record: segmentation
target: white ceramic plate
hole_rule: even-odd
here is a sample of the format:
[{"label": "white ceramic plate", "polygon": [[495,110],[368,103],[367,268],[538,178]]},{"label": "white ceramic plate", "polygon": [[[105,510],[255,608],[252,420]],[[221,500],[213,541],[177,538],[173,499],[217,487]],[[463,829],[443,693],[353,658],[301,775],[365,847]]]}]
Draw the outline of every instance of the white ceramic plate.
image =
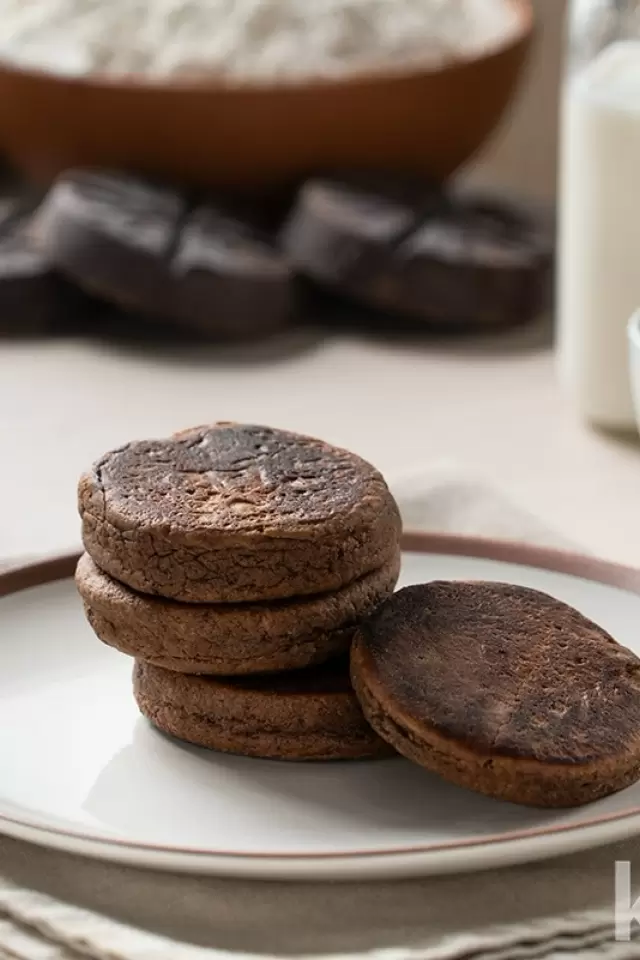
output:
[{"label": "white ceramic plate", "polygon": [[[0,576],[0,831],[41,844],[101,858],[176,870],[256,877],[305,878],[393,877],[467,870],[544,858],[640,833],[640,784],[606,800],[571,811],[540,811],[491,800],[448,784],[401,759],[365,763],[295,764],[220,755],[176,743],[153,730],[137,713],[130,691],[131,661],[98,642],[87,625],[70,576],[72,557]],[[476,578],[505,580],[542,589],[572,604],[608,629],[624,644],[640,653],[640,573],[591,560],[518,546],[414,535],[407,537],[402,584],[438,578]]]}]

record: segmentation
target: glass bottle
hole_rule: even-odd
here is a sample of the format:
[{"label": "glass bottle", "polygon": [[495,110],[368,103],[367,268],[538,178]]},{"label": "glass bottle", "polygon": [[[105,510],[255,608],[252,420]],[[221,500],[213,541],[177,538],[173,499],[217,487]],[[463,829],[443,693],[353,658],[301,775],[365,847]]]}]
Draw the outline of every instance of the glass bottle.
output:
[{"label": "glass bottle", "polygon": [[587,421],[602,428],[618,430],[632,429],[635,421],[628,374],[626,324],[640,304],[640,0],[572,0],[568,17],[566,72],[563,91],[559,193],[559,242],[558,255],[559,283],[557,337],[560,375],[578,412]]}]

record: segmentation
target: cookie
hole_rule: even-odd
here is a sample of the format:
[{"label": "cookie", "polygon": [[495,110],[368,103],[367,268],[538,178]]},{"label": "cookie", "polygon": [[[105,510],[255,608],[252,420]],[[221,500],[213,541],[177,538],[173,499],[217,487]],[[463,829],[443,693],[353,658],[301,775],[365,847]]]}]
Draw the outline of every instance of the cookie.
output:
[{"label": "cookie", "polygon": [[552,256],[552,235],[541,220],[523,206],[478,195],[453,197],[450,206],[422,219],[419,227],[396,248],[389,294],[389,305],[396,301],[399,313],[419,319],[429,319],[454,326],[496,328],[526,322],[536,317],[548,307]]},{"label": "cookie", "polygon": [[353,178],[308,180],[301,188],[296,201],[281,230],[280,242],[288,257],[300,272],[322,283],[349,293],[369,289],[372,297],[376,297],[375,286],[378,276],[388,269],[391,252],[416,226],[422,209],[436,209],[448,200],[440,190],[397,178],[368,176]]},{"label": "cookie", "polygon": [[98,569],[87,553],[82,557],[76,570],[76,583],[83,600],[87,617],[96,635],[104,642],[127,654],[173,671],[188,673],[232,675],[296,669],[322,662],[340,653],[348,653],[357,621],[370,613],[393,592],[399,574],[400,552],[379,569],[368,574],[335,592],[300,600],[278,601],[268,604],[186,604],[134,592]]},{"label": "cookie", "polygon": [[291,263],[304,275],[350,298],[361,305],[394,313],[432,327],[497,327],[521,322],[536,316],[547,304],[552,256],[552,233],[542,219],[523,205],[475,194],[450,194],[425,187],[421,193],[412,183],[404,194],[389,184],[327,179],[308,181],[300,192],[295,206],[282,230],[281,243]]},{"label": "cookie", "polygon": [[569,606],[538,591],[500,583],[470,582],[434,582],[402,589],[361,626],[352,647],[351,676],[366,717],[377,732],[406,757],[454,783],[499,799],[542,807],[568,807],[594,801],[629,785],[640,777],[640,660],[594,623]]},{"label": "cookie", "polygon": [[132,177],[79,169],[66,173],[52,188],[38,215],[39,246],[58,268],[85,290],[127,310],[216,337],[239,338],[266,336],[288,324],[293,311],[294,286],[292,272],[285,260],[253,222],[212,203],[201,204],[177,190]]},{"label": "cookie", "polygon": [[78,495],[85,549],[101,569],[134,590],[186,602],[237,603],[282,599],[337,590],[396,557],[401,526],[398,509],[380,472],[359,457],[318,440],[262,426],[222,423],[190,430],[168,440],[133,442],[102,457],[80,481]]},{"label": "cookie", "polygon": [[0,336],[40,335],[52,332],[65,318],[66,313],[77,314],[80,299],[53,267],[51,261],[37,249],[29,233],[32,213],[37,199],[28,192],[16,190],[0,197]]},{"label": "cookie", "polygon": [[173,315],[200,330],[214,332],[216,336],[228,339],[247,339],[271,334],[287,326],[295,313],[295,291],[292,269],[266,237],[259,235],[248,222],[229,215],[211,206],[202,205],[192,210],[183,225],[171,265],[175,286]]},{"label": "cookie", "polygon": [[209,749],[255,757],[288,760],[338,760],[371,758],[388,755],[392,750],[367,724],[349,682],[348,661],[341,659],[302,671],[240,679],[191,676],[173,672],[137,660],[134,669],[134,693],[140,712],[160,730],[177,738]]}]

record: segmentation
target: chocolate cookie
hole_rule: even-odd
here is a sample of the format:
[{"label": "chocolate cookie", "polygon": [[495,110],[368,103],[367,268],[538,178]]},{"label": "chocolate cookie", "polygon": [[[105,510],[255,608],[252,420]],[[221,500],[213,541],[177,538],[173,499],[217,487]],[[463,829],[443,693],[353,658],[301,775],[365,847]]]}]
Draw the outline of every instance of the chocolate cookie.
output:
[{"label": "chocolate cookie", "polygon": [[16,190],[0,196],[0,336],[18,336],[50,333],[64,320],[67,313],[78,314],[80,298],[54,269],[50,260],[38,250],[29,231],[36,198],[28,192]]},{"label": "chocolate cookie", "polygon": [[228,214],[210,205],[202,205],[193,209],[184,222],[171,265],[174,282],[174,304],[171,314],[201,330],[214,332],[217,336],[229,339],[265,336],[287,326],[294,314],[294,284],[292,271],[285,259],[265,237],[256,232],[250,223]]},{"label": "chocolate cookie", "polygon": [[380,473],[359,457],[318,440],[260,426],[221,423],[188,431],[167,440],[134,442],[103,456],[79,482],[79,502],[85,548],[100,569],[135,590],[187,602],[232,603],[281,599],[336,590],[396,558],[400,531],[400,513]]},{"label": "chocolate cookie", "polygon": [[76,582],[84,603],[86,615],[94,631],[102,641],[127,654],[170,670],[187,673],[231,675],[295,669],[322,662],[337,654],[348,652],[357,621],[370,613],[393,592],[399,572],[400,552],[381,568],[366,575],[335,592],[305,599],[274,602],[270,604],[186,604],[134,592],[98,569],[87,553],[81,558],[76,573]]},{"label": "chocolate cookie", "polygon": [[499,799],[545,807],[568,807],[593,801],[628,786],[640,777],[640,659],[571,607],[538,591],[500,583],[468,582],[435,582],[402,589],[361,626],[352,648],[352,680],[367,719],[378,733],[406,757],[455,783]]},{"label": "chocolate cookie", "polygon": [[200,204],[181,192],[132,177],[77,169],[66,173],[51,190],[37,217],[40,247],[58,268],[84,289],[130,311],[163,320],[216,337],[235,338],[267,335],[287,324],[293,311],[293,276],[284,258],[251,221],[211,203]]},{"label": "chocolate cookie", "polygon": [[320,282],[349,293],[363,292],[376,299],[376,284],[380,275],[388,270],[392,250],[418,225],[421,209],[437,209],[448,202],[441,190],[394,178],[376,177],[310,180],[302,186],[294,206],[282,228],[280,238],[282,247],[300,272]]},{"label": "chocolate cookie", "polygon": [[320,666],[290,673],[257,676],[240,680],[193,676],[168,671],[154,665],[137,661],[134,668],[134,694],[141,712],[159,729],[179,739],[210,749],[256,757],[289,760],[323,760],[362,759],[387,755],[393,751],[367,724],[349,682],[348,661],[340,659]]},{"label": "chocolate cookie", "polygon": [[521,205],[478,195],[455,195],[410,185],[403,194],[396,186],[364,180],[311,180],[301,189],[297,202],[282,232],[281,243],[289,259],[300,272],[363,305],[398,314],[435,327],[466,326],[494,327],[521,322],[538,314],[547,303],[552,249],[552,233],[542,219]]}]

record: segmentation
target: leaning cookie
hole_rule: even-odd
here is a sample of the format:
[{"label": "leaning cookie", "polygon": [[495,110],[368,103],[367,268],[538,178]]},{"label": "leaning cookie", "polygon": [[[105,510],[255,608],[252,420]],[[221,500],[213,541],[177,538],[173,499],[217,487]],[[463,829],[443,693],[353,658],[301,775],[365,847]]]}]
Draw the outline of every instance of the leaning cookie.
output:
[{"label": "leaning cookie", "polygon": [[80,560],[76,572],[76,583],[83,600],[87,617],[95,633],[102,641],[124,653],[173,671],[188,673],[232,675],[295,669],[322,662],[337,654],[348,652],[357,621],[370,613],[392,593],[399,574],[400,558],[399,552],[381,568],[332,593],[297,600],[237,605],[186,604],[140,594],[121,584],[99,569],[86,553]]},{"label": "leaning cookie", "polygon": [[134,442],[103,456],[79,482],[79,502],[85,549],[100,568],[132,589],[190,603],[238,603],[287,598],[336,590],[391,561],[397,553],[401,525],[397,506],[380,472],[360,457],[312,438],[261,426],[221,423],[184,432],[166,440]]},{"label": "leaning cookie", "polygon": [[365,715],[375,730],[404,756],[452,782],[499,799],[542,807],[568,807],[594,801],[630,785],[640,777],[640,660],[599,627],[566,604],[537,591],[507,584],[476,582],[436,582],[401,589],[363,624],[352,646],[351,677]]},{"label": "leaning cookie", "polygon": [[347,660],[342,658],[323,665],[296,672],[239,679],[192,676],[170,672],[153,665],[137,661],[134,668],[134,694],[140,710],[158,729],[177,738],[209,749],[255,757],[289,760],[325,760],[362,759],[388,755],[393,750],[367,725],[349,681]]}]

